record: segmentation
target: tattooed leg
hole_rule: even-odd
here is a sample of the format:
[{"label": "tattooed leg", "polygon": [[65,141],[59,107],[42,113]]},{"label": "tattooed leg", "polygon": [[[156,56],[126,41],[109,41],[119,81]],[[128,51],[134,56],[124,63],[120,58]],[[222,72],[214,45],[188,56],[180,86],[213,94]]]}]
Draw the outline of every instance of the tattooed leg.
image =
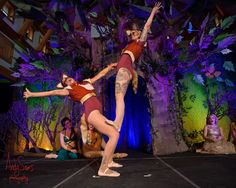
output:
[{"label": "tattooed leg", "polygon": [[124,68],[120,68],[117,74],[116,79],[115,88],[116,106],[116,118],[114,122],[116,126],[117,125],[120,128],[122,124],[124,116],[125,105],[124,102],[124,97],[126,93],[129,83],[132,78],[132,75],[128,69]]}]

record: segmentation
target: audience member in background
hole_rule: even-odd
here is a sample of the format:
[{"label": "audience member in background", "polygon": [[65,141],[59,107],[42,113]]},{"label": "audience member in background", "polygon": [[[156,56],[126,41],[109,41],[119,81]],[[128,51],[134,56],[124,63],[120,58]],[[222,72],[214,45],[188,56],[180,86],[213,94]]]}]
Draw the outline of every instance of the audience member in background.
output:
[{"label": "audience member in background", "polygon": [[231,122],[230,126],[231,128],[231,135],[233,142],[233,143],[235,146],[236,148],[236,123],[235,122]]},{"label": "audience member in background", "polygon": [[221,129],[218,125],[218,119],[216,115],[212,114],[207,118],[207,123],[205,127],[204,128],[204,138],[205,140],[202,151],[200,152],[204,153],[221,154],[223,154],[236,153],[234,145],[230,142],[225,141],[222,128]]},{"label": "audience member in background", "polygon": [[61,147],[58,153],[59,154],[52,154],[54,153],[48,154],[44,157],[46,158],[53,158],[61,160],[73,159],[77,159],[80,152],[79,142],[79,138],[78,129],[73,127],[72,126],[71,121],[68,117],[64,117],[61,121],[61,125],[63,126],[63,130],[60,133],[60,143]]}]

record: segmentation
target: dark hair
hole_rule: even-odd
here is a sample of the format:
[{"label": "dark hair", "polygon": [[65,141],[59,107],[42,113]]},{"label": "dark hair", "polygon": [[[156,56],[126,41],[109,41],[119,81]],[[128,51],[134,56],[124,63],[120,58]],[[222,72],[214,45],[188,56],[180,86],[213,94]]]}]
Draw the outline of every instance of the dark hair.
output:
[{"label": "dark hair", "polygon": [[61,82],[62,86],[65,87],[67,86],[66,81],[68,78],[68,76],[66,79],[62,79]]},{"label": "dark hair", "polygon": [[[75,131],[74,127],[71,127],[71,132],[69,138],[71,139],[73,136],[75,141],[75,145],[76,151],[78,149],[78,145],[79,139]],[[66,121],[70,121],[71,123],[71,119],[67,117],[65,117],[61,120],[61,124],[63,127],[65,131],[65,123]]]},{"label": "dark hair", "polygon": [[66,117],[64,117],[61,121],[61,125],[62,125],[64,129],[65,126],[65,122],[69,120],[71,122],[70,118]]},{"label": "dark hair", "polygon": [[65,81],[61,81],[62,86],[64,87],[68,86],[65,84]]},{"label": "dark hair", "polygon": [[141,22],[139,20],[133,19],[131,20],[129,20],[126,25],[125,28],[127,30],[138,30],[142,31],[142,27],[141,29],[142,25]]}]

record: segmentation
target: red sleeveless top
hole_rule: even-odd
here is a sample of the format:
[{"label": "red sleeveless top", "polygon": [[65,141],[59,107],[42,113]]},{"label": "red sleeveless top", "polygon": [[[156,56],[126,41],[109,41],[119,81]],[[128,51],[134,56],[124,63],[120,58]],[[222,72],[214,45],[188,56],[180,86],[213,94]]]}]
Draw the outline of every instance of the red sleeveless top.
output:
[{"label": "red sleeveless top", "polygon": [[66,88],[69,92],[69,96],[70,96],[72,100],[76,101],[81,102],[81,99],[86,95],[90,93],[95,93],[95,91],[93,85],[91,83],[90,79],[86,79],[88,80],[85,80],[80,83],[75,83],[70,86],[72,88]]},{"label": "red sleeveless top", "polygon": [[[130,55],[133,62],[135,61],[133,60],[137,60],[141,55],[145,44],[145,41],[135,41],[137,40],[134,41],[130,43],[122,50],[122,54],[125,53],[129,54]],[[130,54],[131,53],[127,53],[128,52],[127,51],[132,53]],[[133,54],[133,58],[132,56]]]}]

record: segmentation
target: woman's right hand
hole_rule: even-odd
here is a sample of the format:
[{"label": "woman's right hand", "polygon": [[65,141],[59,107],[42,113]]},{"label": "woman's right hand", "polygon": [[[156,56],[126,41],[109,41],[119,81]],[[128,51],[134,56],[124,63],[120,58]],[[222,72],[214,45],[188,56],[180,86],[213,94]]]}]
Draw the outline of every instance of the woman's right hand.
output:
[{"label": "woman's right hand", "polygon": [[157,2],[159,3],[155,3],[155,5],[152,10],[152,12],[154,15],[158,13],[159,11],[160,13],[161,6],[162,8],[161,2]]},{"label": "woman's right hand", "polygon": [[76,149],[71,149],[70,152],[77,153],[78,153]]},{"label": "woman's right hand", "polygon": [[23,98],[27,99],[28,98],[32,96],[32,92],[30,92],[26,87]]}]

